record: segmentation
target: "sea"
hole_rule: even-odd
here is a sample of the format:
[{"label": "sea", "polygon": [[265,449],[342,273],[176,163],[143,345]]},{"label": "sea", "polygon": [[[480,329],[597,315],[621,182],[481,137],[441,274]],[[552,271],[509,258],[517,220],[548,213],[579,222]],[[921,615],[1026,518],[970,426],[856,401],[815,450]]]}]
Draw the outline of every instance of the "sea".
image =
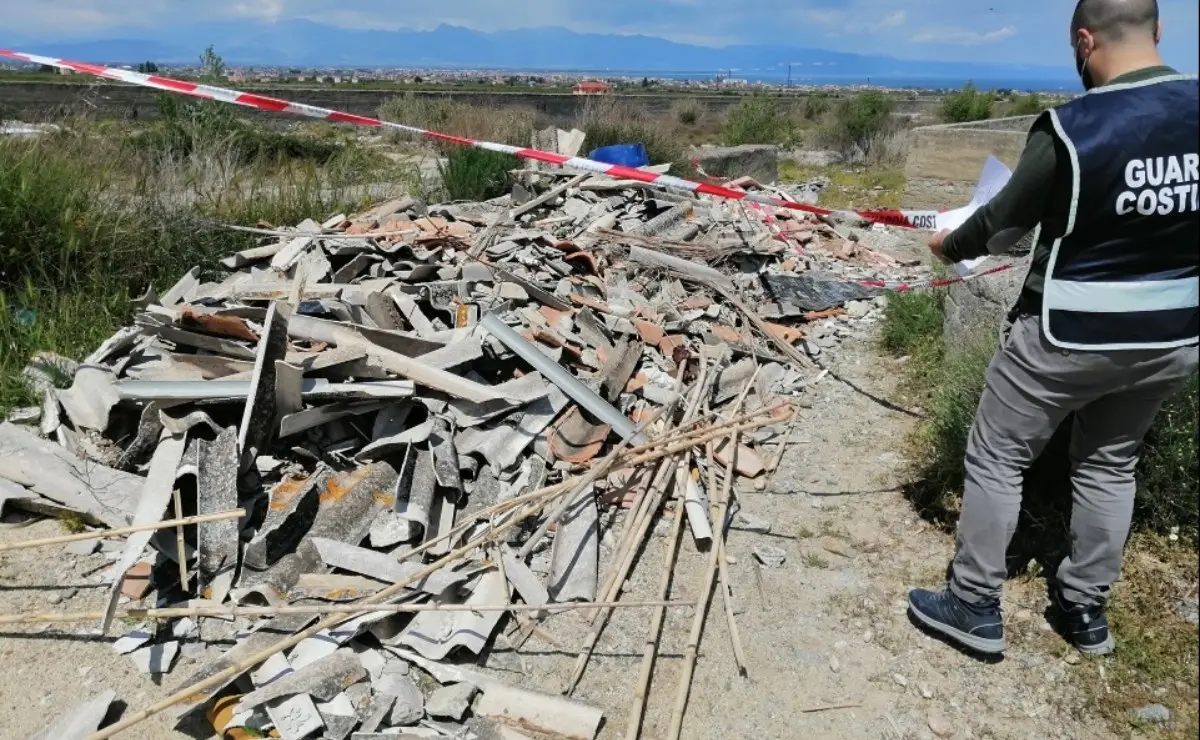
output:
[{"label": "sea", "polygon": [[604,78],[635,78],[666,79],[680,81],[711,81],[726,79],[774,85],[790,85],[804,87],[822,86],[841,87],[862,86],[894,89],[959,90],[969,82],[983,90],[997,90],[1051,93],[1082,93],[1083,89],[1079,79],[1065,74],[1061,79],[1002,76],[975,78],[947,76],[933,77],[910,76],[814,75],[794,75],[789,79],[786,71],[775,70],[759,71],[723,70],[711,71],[659,71],[624,69],[558,70],[522,70],[517,74],[552,74]]}]

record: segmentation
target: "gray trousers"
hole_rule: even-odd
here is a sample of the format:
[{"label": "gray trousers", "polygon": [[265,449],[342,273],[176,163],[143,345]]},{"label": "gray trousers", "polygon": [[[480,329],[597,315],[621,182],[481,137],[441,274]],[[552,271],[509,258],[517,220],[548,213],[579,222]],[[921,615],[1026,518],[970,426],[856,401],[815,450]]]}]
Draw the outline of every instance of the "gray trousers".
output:
[{"label": "gray trousers", "polygon": [[1044,339],[1038,317],[1022,316],[1006,327],[999,350],[991,362],[966,451],[964,497],[950,589],[970,604],[999,598],[1006,578],[1006,554],[1020,515],[1023,476],[1069,413],[1076,412],[1070,447],[1073,500],[1070,553],[1058,570],[1057,581],[1065,599],[1089,606],[1104,605],[1119,574],[1130,528],[1136,490],[1135,473],[1145,435],[1166,399],[1182,388],[1200,364],[1200,350],[1195,346],[1169,350],[1094,352],[1071,352],[1056,348]]}]

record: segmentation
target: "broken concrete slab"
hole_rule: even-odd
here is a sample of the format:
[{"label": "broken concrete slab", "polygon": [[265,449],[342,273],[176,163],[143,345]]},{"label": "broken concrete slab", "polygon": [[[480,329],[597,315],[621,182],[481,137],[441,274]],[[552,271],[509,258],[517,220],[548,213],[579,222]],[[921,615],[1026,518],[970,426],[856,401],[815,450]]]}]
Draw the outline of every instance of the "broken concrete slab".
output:
[{"label": "broken concrete slab", "polygon": [[[139,505],[131,523],[135,525],[151,524],[162,520],[175,490],[175,480],[183,457],[185,442],[183,437],[168,436],[161,440],[152,458]],[[135,532],[127,537],[124,551],[112,571],[113,582],[108,595],[108,600],[100,627],[101,634],[107,634],[115,613],[124,577],[128,571],[140,557],[154,535],[153,531]]]},{"label": "broken concrete slab", "polygon": [[240,700],[237,712],[246,711],[275,700],[301,694],[323,701],[331,701],[349,686],[365,678],[366,672],[358,658],[352,651],[342,649],[307,666],[294,670],[278,677],[265,685],[246,695]]},{"label": "broken concrete slab", "polygon": [[[458,647],[478,655],[481,652],[502,617],[502,612],[478,613],[461,611],[457,612],[420,612],[401,634],[388,644],[408,646],[429,659],[441,660]],[[443,603],[485,604],[490,605],[507,603],[507,583],[499,572],[493,570],[483,574],[466,601],[448,597],[443,599]]]},{"label": "broken concrete slab", "polygon": [[[320,714],[311,698],[306,695],[293,695],[283,698],[277,698],[265,703],[267,713],[282,739],[303,740],[322,728],[324,724]],[[277,654],[268,659],[251,675],[253,683],[256,688],[268,687],[273,683],[284,679],[294,672],[286,659],[281,655]]]},{"label": "broken concrete slab", "polygon": [[478,688],[483,694],[474,705],[474,714],[526,732],[571,740],[595,740],[604,717],[601,710],[573,700],[518,688],[472,670],[439,663],[408,651],[398,651],[398,655],[427,671],[443,684],[466,683]]},{"label": "broken concrete slab", "polygon": [[157,675],[169,673],[179,650],[179,643],[171,641],[142,648],[133,652],[130,656],[138,670],[142,673],[148,675]]},{"label": "broken concrete slab", "polygon": [[466,683],[460,683],[435,690],[430,696],[426,704],[425,711],[431,718],[451,720],[458,722],[463,721],[470,709],[472,700],[478,693],[478,688]]},{"label": "broken concrete slab", "polygon": [[[236,509],[238,504],[237,474],[238,470],[237,442],[236,429],[230,427],[225,429],[211,442],[198,439],[197,484],[197,510],[200,515],[220,513]],[[199,569],[210,582],[225,572],[231,575],[237,562],[238,552],[239,526],[238,519],[197,524],[197,548]]]},{"label": "broken concrete slab", "polygon": [[277,364],[284,361],[287,353],[288,327],[293,308],[283,301],[273,301],[270,305],[264,324],[263,335],[259,341],[251,387],[238,432],[237,443],[241,459],[240,470],[244,472],[252,466],[254,458],[263,451],[272,438],[275,430],[278,411],[275,403],[277,395]]},{"label": "broken concrete slab", "polygon": [[342,692],[329,702],[317,702],[316,707],[321,717],[325,727],[324,740],[346,740],[358,725],[359,721],[356,709],[348,693]]},{"label": "broken concrete slab", "polygon": [[24,486],[34,493],[82,513],[111,527],[127,527],[135,513],[144,487],[144,479],[80,459],[57,445],[39,439],[20,427],[5,422],[0,424],[0,477]]},{"label": "broken concrete slab", "polygon": [[295,551],[285,555],[265,571],[244,571],[238,585],[238,594],[256,593],[267,599],[280,599],[297,581],[302,573],[315,572],[323,563],[313,540],[324,538],[346,543],[363,541],[378,511],[394,505],[394,489],[397,479],[397,471],[386,463],[373,463],[346,474],[329,476],[319,494],[319,506],[307,534],[295,547]]},{"label": "broken concrete slab", "polygon": [[425,717],[425,699],[420,690],[408,677],[394,673],[385,673],[375,687],[376,693],[393,698],[388,719],[389,724],[396,726],[404,726],[415,725]]},{"label": "broken concrete slab", "polygon": [[116,697],[116,691],[105,691],[86,701],[62,713],[46,727],[28,738],[28,740],[85,740],[98,730]]},{"label": "broken concrete slab", "polygon": [[85,429],[102,432],[108,427],[110,414],[113,408],[119,403],[120,399],[115,387],[115,375],[109,367],[85,366],[80,367],[76,373],[71,388],[58,394],[59,401],[68,417],[77,429]]},{"label": "broken concrete slab", "polygon": [[[400,562],[390,555],[336,541],[314,536],[312,542],[326,566],[348,571],[389,583],[397,583],[407,580],[422,570],[423,566],[416,562]],[[436,596],[467,579],[466,575],[456,573],[449,568],[427,576],[409,587],[414,590],[421,590]]]},{"label": "broken concrete slab", "polygon": [[593,487],[589,486],[582,490],[560,520],[553,543],[551,573],[548,591],[556,602],[593,601],[596,597],[599,561],[599,513]]}]

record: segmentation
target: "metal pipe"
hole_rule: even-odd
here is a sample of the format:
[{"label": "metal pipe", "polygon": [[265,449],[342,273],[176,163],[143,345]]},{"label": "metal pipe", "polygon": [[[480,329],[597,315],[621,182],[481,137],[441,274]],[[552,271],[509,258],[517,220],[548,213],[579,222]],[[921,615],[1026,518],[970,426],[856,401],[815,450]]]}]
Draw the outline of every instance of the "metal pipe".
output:
[{"label": "metal pipe", "polygon": [[[130,380],[117,382],[116,387],[122,400],[144,401],[163,400],[194,401],[198,400],[245,399],[250,393],[252,381],[152,381]],[[377,398],[407,397],[413,395],[414,387],[412,381],[389,381],[346,383],[334,383],[324,379],[304,379],[302,387],[302,395],[308,397],[354,398],[360,397]]]},{"label": "metal pipe", "polygon": [[483,317],[480,325],[509,349],[536,369],[582,407],[608,425],[621,437],[636,445],[644,445],[649,441],[627,417],[588,388],[563,367],[546,356],[524,339],[494,314],[489,313]]}]

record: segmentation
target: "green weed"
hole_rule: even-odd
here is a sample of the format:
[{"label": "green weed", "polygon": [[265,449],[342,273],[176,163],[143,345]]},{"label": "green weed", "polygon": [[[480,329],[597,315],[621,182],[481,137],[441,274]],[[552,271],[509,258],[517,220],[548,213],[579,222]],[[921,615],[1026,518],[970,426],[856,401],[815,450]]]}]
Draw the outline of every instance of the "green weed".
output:
[{"label": "green weed", "polygon": [[450,151],[440,169],[442,184],[449,199],[455,200],[483,201],[503,195],[511,189],[512,179],[510,172],[516,164],[516,160],[506,154],[480,149],[466,147]]}]

